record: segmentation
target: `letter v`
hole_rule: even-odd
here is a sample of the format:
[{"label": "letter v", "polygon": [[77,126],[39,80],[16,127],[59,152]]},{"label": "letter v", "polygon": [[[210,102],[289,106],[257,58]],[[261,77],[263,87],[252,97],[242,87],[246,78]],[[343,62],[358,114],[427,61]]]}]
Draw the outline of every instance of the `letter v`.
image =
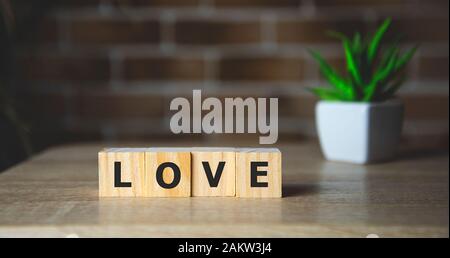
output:
[{"label": "letter v", "polygon": [[224,161],[220,161],[218,165],[218,167],[214,176],[213,176],[209,163],[205,161],[203,161],[202,164],[209,183],[211,187],[217,187],[221,177],[225,164],[225,162]]}]

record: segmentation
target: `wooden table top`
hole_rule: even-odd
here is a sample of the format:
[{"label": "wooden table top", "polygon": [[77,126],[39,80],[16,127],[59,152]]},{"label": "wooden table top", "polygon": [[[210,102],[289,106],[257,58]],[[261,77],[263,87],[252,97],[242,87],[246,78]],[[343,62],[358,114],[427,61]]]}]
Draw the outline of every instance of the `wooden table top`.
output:
[{"label": "wooden table top", "polygon": [[97,151],[109,145],[97,144],[70,145],[52,148],[0,174],[0,236],[65,237],[137,236],[158,237],[365,237],[371,233],[383,237],[449,237],[449,179],[448,152],[404,153],[396,161],[365,166],[330,162],[324,161],[317,144],[312,142],[278,145],[283,154],[283,199],[246,199],[218,197],[164,198],[98,198]]}]

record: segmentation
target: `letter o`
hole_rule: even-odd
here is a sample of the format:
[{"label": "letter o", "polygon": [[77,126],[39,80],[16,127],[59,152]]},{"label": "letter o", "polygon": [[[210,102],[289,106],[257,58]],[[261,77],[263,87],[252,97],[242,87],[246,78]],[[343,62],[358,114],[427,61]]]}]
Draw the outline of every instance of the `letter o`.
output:
[{"label": "letter o", "polygon": [[[162,187],[166,189],[170,189],[176,187],[179,183],[181,179],[181,173],[179,167],[174,163],[170,162],[166,162],[159,165],[156,172],[156,177],[158,184]],[[171,183],[167,184],[164,180],[163,177],[163,173],[165,168],[171,168],[174,174],[174,178]]]}]

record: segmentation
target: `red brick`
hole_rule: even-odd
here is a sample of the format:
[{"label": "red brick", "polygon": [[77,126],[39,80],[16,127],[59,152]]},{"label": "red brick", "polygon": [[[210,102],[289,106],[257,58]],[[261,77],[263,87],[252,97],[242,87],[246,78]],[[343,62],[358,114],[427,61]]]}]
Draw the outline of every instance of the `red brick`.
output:
[{"label": "red brick", "polygon": [[202,59],[180,58],[129,58],[124,61],[124,76],[126,80],[202,80],[204,76],[205,65]]},{"label": "red brick", "polygon": [[106,18],[108,19],[97,19],[81,20],[75,21],[70,24],[70,39],[75,44],[150,44],[159,42],[160,36],[160,30],[159,23],[154,20],[139,20],[135,21],[127,20],[117,20]]},{"label": "red brick", "polygon": [[87,81],[108,81],[110,76],[109,59],[98,57],[76,57],[54,56],[40,56],[38,57],[25,57],[21,59],[21,65],[20,65],[22,74],[26,79],[42,81],[70,81],[74,82]]},{"label": "red brick", "polygon": [[401,35],[404,41],[410,41],[419,44],[423,42],[438,41],[443,41],[448,42],[449,38],[449,25],[448,14],[446,18],[413,18],[395,19],[392,21],[392,25],[387,34],[386,38],[395,38]]},{"label": "red brick", "polygon": [[260,25],[256,22],[229,22],[223,21],[201,20],[186,20],[184,21],[178,21],[175,25],[175,41],[180,44],[197,45],[215,45],[236,44],[255,43],[260,41]]},{"label": "red brick", "polygon": [[234,8],[249,7],[255,8],[259,7],[263,7],[265,8],[269,7],[274,8],[278,7],[287,8],[294,8],[299,6],[302,1],[303,0],[214,0],[214,5],[218,7]]},{"label": "red brick", "polygon": [[101,120],[101,119],[140,118],[162,117],[164,113],[163,110],[163,98],[155,95],[135,94],[129,94],[123,93],[119,94],[105,93],[94,93],[87,91],[81,93],[79,99],[76,109],[77,109],[77,115],[86,118],[93,118]]},{"label": "red brick", "polygon": [[433,6],[438,7],[443,9],[441,10],[447,10],[448,13],[449,5],[449,1],[447,0],[418,0],[418,3],[423,6]]},{"label": "red brick", "polygon": [[[289,96],[284,95],[284,96],[279,97],[279,116],[281,117],[306,118],[312,119],[315,115],[315,106],[318,100],[317,97],[312,95]],[[305,91],[306,93],[306,88]]]},{"label": "red brick", "polygon": [[44,19],[39,19],[31,26],[29,26],[27,32],[25,33],[18,34],[17,42],[22,46],[35,46],[41,44],[51,44],[56,45],[59,39],[58,24],[56,20],[51,18],[42,18]]},{"label": "red brick", "polygon": [[259,58],[226,58],[220,61],[220,72],[219,76],[221,80],[226,81],[294,81],[303,79],[302,71],[304,66],[303,60],[294,58],[266,57]]},{"label": "red brick", "polygon": [[[203,134],[174,134],[168,129],[165,131],[161,131],[156,134],[153,132],[146,130],[138,130],[138,132],[135,131],[123,130],[116,128],[114,136],[117,141],[128,142],[134,142],[139,143],[146,142],[159,143],[159,145],[163,145],[169,143],[178,143],[179,144],[205,141],[206,139],[210,140],[211,135],[207,136]],[[174,144],[174,146],[178,144]]]},{"label": "red brick", "polygon": [[63,119],[67,111],[67,107],[66,98],[62,93],[37,93],[27,92],[22,94],[17,98],[21,101],[18,103],[20,112],[29,119],[37,120],[44,119],[50,119],[54,118]]},{"label": "red brick", "polygon": [[52,1],[52,5],[58,7],[93,7],[98,6],[101,2],[102,4],[102,0],[65,0],[63,1]]},{"label": "red brick", "polygon": [[[326,0],[315,0],[314,3],[320,12],[322,8],[336,7],[341,8],[369,8],[373,9],[382,8],[386,11],[386,8],[413,8],[434,7],[441,8],[444,10],[448,10],[449,0],[332,0],[334,1]],[[399,10],[397,9],[390,9],[393,10]]]},{"label": "red brick", "polygon": [[186,7],[194,7],[199,5],[201,1],[202,0],[112,0],[112,2],[115,6],[122,7],[169,7],[173,8]]},{"label": "red brick", "polygon": [[[332,58],[326,58],[326,60],[335,70],[337,72],[341,75],[344,76],[347,74],[347,66],[346,61],[344,57],[334,57]],[[319,64],[315,61],[317,60],[313,60],[314,64],[313,66],[316,71],[318,71],[319,74],[321,78],[323,77],[321,73],[320,75],[320,69]],[[312,56],[311,59],[313,59]]]},{"label": "red brick", "polygon": [[440,95],[436,94],[424,94],[420,95],[416,94],[414,95],[400,95],[400,99],[404,102],[405,106],[405,116],[407,120],[416,119],[425,119],[446,120],[448,123],[449,113],[449,99],[448,94],[444,94]]},{"label": "red brick", "polygon": [[281,21],[276,25],[277,29],[278,42],[283,43],[304,43],[339,42],[339,40],[327,35],[327,31],[338,31],[350,36],[354,35],[354,33],[359,31],[363,33],[367,32],[366,25],[361,21],[352,21],[348,20],[338,21],[312,20],[290,20],[285,21]]},{"label": "red brick", "polygon": [[415,4],[415,2],[414,1],[406,0],[335,0],[331,1],[327,0],[315,0],[314,3],[315,3],[317,7],[356,7],[360,8],[365,6],[373,8],[379,7],[394,6],[398,6]]},{"label": "red brick", "polygon": [[417,76],[421,79],[432,80],[447,80],[448,82],[449,76],[449,60],[448,56],[446,57],[424,57],[419,59],[419,76]]}]

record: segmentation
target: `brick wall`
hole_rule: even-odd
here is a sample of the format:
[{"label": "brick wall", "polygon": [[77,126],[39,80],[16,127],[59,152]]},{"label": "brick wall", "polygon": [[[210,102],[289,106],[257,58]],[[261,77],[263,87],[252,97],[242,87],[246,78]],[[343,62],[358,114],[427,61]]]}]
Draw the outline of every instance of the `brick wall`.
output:
[{"label": "brick wall", "polygon": [[[169,135],[169,101],[176,96],[190,96],[192,89],[202,89],[205,95],[218,96],[263,96],[280,98],[280,139],[299,139],[315,135],[313,110],[316,100],[305,91],[305,87],[323,84],[316,65],[306,51],[306,46],[317,49],[342,68],[343,60],[340,44],[324,35],[326,30],[337,30],[349,33],[359,30],[364,32],[372,31],[384,17],[393,16],[395,29],[405,35],[405,46],[420,42],[420,50],[407,68],[410,78],[399,94],[406,104],[406,117],[404,138],[412,141],[423,140],[448,144],[448,68],[449,64],[448,33],[449,29],[448,0],[246,0],[83,0],[57,1],[52,10],[35,21],[17,51],[18,65],[17,76],[22,89],[18,97],[23,112],[31,123],[35,139],[56,142],[72,139],[103,139],[108,140],[162,137]],[[198,136],[209,140],[213,136]]]}]

